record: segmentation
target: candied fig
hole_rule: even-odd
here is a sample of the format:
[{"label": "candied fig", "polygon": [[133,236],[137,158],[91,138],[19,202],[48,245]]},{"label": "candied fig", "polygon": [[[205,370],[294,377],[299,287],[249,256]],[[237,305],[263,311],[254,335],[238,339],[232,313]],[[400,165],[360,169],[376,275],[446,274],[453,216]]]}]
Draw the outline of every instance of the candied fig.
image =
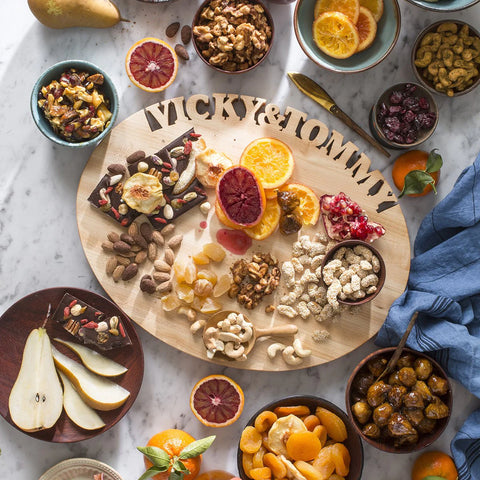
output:
[{"label": "candied fig", "polygon": [[366,401],[358,401],[352,406],[352,410],[359,423],[363,424],[367,423],[370,418],[372,411],[371,407],[370,407]]},{"label": "candied fig", "polygon": [[404,396],[403,401],[405,407],[410,408],[420,408],[420,409],[424,408],[424,401],[422,396],[419,392],[413,391],[411,391]]},{"label": "candied fig", "polygon": [[358,391],[361,395],[366,396],[368,389],[375,381],[375,377],[369,372],[364,372],[357,375],[353,383],[354,390]]},{"label": "candied fig", "polygon": [[399,379],[402,384],[408,387],[412,387],[416,383],[417,379],[414,369],[411,367],[404,367],[399,370]]},{"label": "candied fig", "polygon": [[431,391],[427,385],[424,381],[418,380],[412,388],[413,391],[420,393],[425,402],[429,402],[431,401],[433,396]]},{"label": "candied fig", "polygon": [[434,374],[433,374],[428,380],[427,384],[433,394],[440,396],[445,395],[448,391],[448,381],[445,379]]},{"label": "candied fig", "polygon": [[381,431],[379,427],[374,423],[369,423],[363,427],[362,432],[364,435],[370,438],[376,439],[380,437]]},{"label": "candied fig", "polygon": [[425,416],[430,419],[435,419],[435,420],[447,417],[449,414],[449,409],[447,405],[438,397],[434,396],[432,401],[425,409]]},{"label": "candied fig", "polygon": [[414,427],[418,427],[419,424],[423,421],[425,417],[424,418],[423,410],[420,408],[405,408],[403,412],[404,414]]},{"label": "candied fig", "polygon": [[367,392],[367,401],[370,406],[376,407],[385,402],[388,393],[392,387],[390,385],[386,384],[382,381],[379,381],[370,386]]},{"label": "candied fig", "polygon": [[295,193],[286,191],[277,191],[277,201],[283,213],[288,214],[292,213],[296,209],[300,206],[300,201]]},{"label": "candied fig", "polygon": [[407,435],[414,435],[418,432],[414,429],[412,425],[405,416],[395,411],[391,416],[388,422],[388,431],[391,436],[395,437],[399,437]]},{"label": "candied fig", "polygon": [[382,357],[376,357],[371,360],[367,363],[367,367],[368,369],[373,375],[376,378],[380,376],[384,370],[387,364],[388,363],[386,359]]},{"label": "candied fig", "polygon": [[436,425],[436,420],[424,417],[418,425],[416,426],[418,431],[422,434],[426,434],[431,433],[434,429]]},{"label": "candied fig", "polygon": [[373,417],[374,423],[380,427],[383,427],[387,425],[389,420],[391,416],[394,412],[392,405],[388,403],[383,403],[374,409],[373,413]]},{"label": "candied fig", "polygon": [[393,386],[394,385],[402,385],[402,384],[399,379],[398,375],[398,371],[394,371],[396,372],[391,373],[388,380],[388,383]]},{"label": "candied fig", "polygon": [[396,447],[400,447],[406,445],[412,445],[418,442],[418,434],[417,432],[415,433],[410,435],[406,435],[398,437],[395,438],[394,442],[394,446]]},{"label": "candied fig", "polygon": [[411,353],[406,353],[402,355],[401,355],[397,363],[397,368],[400,369],[406,367],[412,367],[414,366],[415,358]]},{"label": "candied fig", "polygon": [[282,214],[280,219],[279,226],[281,233],[288,235],[298,232],[302,226],[302,221],[300,215],[296,212],[287,214],[284,215]]},{"label": "candied fig", "polygon": [[396,410],[400,409],[403,403],[403,399],[407,392],[407,388],[402,385],[394,385],[388,393],[388,401],[392,406]]},{"label": "candied fig", "polygon": [[432,373],[433,369],[432,363],[428,359],[424,358],[417,358],[414,365],[415,372],[419,380],[427,380]]}]

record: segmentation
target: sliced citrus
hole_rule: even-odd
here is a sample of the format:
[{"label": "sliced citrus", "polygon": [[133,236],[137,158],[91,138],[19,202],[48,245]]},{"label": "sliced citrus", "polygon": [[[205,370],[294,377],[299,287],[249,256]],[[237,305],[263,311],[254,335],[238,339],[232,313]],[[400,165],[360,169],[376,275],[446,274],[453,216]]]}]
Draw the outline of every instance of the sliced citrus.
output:
[{"label": "sliced citrus", "polygon": [[277,197],[277,189],[265,189],[265,195],[267,200],[272,199],[276,199]]},{"label": "sliced citrus", "polygon": [[290,192],[296,196],[300,203],[298,208],[302,221],[303,225],[315,225],[318,220],[320,212],[320,204],[317,195],[308,187],[304,185],[291,183],[284,186],[279,190]]},{"label": "sliced citrus", "polygon": [[289,146],[277,139],[265,137],[252,141],[245,149],[242,154],[239,164],[252,170],[261,183],[264,189],[274,189],[279,187],[285,183],[293,173],[294,165],[294,160],[292,152]]},{"label": "sliced citrus", "polygon": [[373,15],[369,9],[365,7],[361,6],[359,18],[356,25],[358,31],[359,37],[359,44],[357,52],[364,50],[370,46],[373,42],[375,38],[377,30],[377,25]]},{"label": "sliced citrus", "polygon": [[378,22],[382,16],[384,8],[384,5],[383,0],[359,0],[360,6],[362,6],[368,8],[371,12],[376,22]]},{"label": "sliced citrus", "polygon": [[178,67],[178,58],[173,48],[165,42],[159,39],[151,37],[148,37],[136,42],[128,51],[125,62],[126,71],[131,81],[138,87],[145,91],[152,92],[159,92],[167,88],[174,80],[176,76]]},{"label": "sliced citrus", "polygon": [[204,425],[212,427],[221,427],[229,425],[235,422],[242,413],[244,405],[244,395],[242,390],[239,385],[230,378],[223,375],[210,375],[197,382],[192,391],[190,399],[190,406],[194,414]]},{"label": "sliced citrus", "polygon": [[242,229],[242,227],[230,221],[225,214],[220,206],[219,202],[215,200],[215,213],[219,221],[224,225],[230,228],[235,229]]},{"label": "sliced citrus", "polygon": [[241,227],[252,227],[260,222],[264,212],[266,200],[263,188],[259,180],[251,170],[243,166],[233,166],[225,171],[217,182],[216,191],[216,195],[217,201],[222,211],[229,221]]},{"label": "sliced citrus", "polygon": [[276,229],[279,223],[281,212],[280,207],[275,197],[275,199],[266,200],[266,206],[265,211],[260,222],[256,226],[244,229],[245,233],[250,237],[256,240],[263,240],[270,236]]},{"label": "sliced citrus", "polygon": [[322,13],[329,12],[338,12],[342,13],[352,20],[355,25],[358,20],[360,3],[360,0],[317,0],[314,7],[314,18],[317,19]]},{"label": "sliced citrus", "polygon": [[339,12],[324,12],[313,22],[313,38],[317,46],[326,54],[334,58],[343,59],[348,58],[356,52],[359,44],[359,35],[355,25],[347,16]]}]

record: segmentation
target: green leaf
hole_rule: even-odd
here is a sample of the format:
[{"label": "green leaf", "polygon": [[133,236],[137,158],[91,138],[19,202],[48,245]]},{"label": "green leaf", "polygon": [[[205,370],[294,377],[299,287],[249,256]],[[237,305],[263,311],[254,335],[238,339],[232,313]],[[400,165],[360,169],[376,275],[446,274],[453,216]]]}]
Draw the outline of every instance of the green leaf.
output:
[{"label": "green leaf", "polygon": [[429,154],[427,161],[426,168],[426,172],[431,173],[439,171],[440,169],[443,165],[443,161],[441,156],[437,153],[435,153],[437,149],[433,149]]},{"label": "green leaf", "polygon": [[437,476],[428,476],[426,477],[425,477],[421,480],[448,480],[443,477]]},{"label": "green leaf", "polygon": [[179,472],[183,472],[187,474],[191,473],[190,472],[180,460],[176,460],[173,464],[172,469],[173,469]]},{"label": "green leaf", "polygon": [[168,478],[170,479],[168,480],[183,480],[184,474],[183,472],[179,472],[175,470],[172,469],[172,470]]},{"label": "green leaf", "polygon": [[423,191],[428,184],[431,184],[434,188],[434,180],[430,174],[422,170],[412,170],[405,176],[404,185],[403,189],[399,196],[400,199],[404,195],[418,194],[423,192]]},{"label": "green leaf", "polygon": [[143,475],[138,479],[140,480],[144,480],[148,479],[152,477],[158,473],[165,471],[163,470],[158,467],[152,466],[152,467],[145,471]]},{"label": "green leaf", "polygon": [[170,457],[168,453],[157,447],[150,446],[146,447],[136,447],[142,453],[152,462],[154,466],[162,469],[158,471],[166,471],[170,465]]},{"label": "green leaf", "polygon": [[187,459],[196,457],[203,453],[210,447],[214,440],[215,440],[216,436],[210,436],[205,438],[197,440],[191,443],[184,448],[180,453],[178,457],[180,459]]}]

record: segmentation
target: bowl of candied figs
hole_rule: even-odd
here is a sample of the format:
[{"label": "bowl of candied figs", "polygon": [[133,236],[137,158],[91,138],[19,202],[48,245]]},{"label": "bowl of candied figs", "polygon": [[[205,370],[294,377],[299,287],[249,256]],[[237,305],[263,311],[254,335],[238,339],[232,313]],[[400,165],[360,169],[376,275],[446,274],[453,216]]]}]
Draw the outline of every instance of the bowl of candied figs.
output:
[{"label": "bowl of candied figs", "polygon": [[350,376],[346,391],[346,404],[349,417],[356,430],[366,442],[381,450],[393,453],[408,453],[421,450],[436,440],[444,430],[450,418],[452,406],[452,392],[450,383],[444,370],[436,361],[424,353],[404,348],[397,364],[390,373],[377,380],[383,372],[396,347],[389,347],[374,352],[363,359]]},{"label": "bowl of candied figs", "polygon": [[237,453],[237,463],[240,477],[244,480],[265,480],[273,478],[305,478],[311,480],[333,479],[360,480],[363,467],[363,449],[360,437],[347,416],[340,408],[330,402],[319,397],[307,395],[296,395],[272,402],[262,407],[252,416],[242,432]]}]

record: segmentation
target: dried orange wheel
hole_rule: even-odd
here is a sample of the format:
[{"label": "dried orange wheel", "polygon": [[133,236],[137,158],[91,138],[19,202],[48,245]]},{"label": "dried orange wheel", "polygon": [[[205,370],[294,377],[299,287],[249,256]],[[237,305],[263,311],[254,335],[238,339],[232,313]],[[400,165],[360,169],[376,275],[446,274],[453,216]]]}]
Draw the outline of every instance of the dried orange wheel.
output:
[{"label": "dried orange wheel", "polygon": [[322,13],[329,12],[338,12],[342,13],[348,17],[355,25],[358,20],[360,3],[359,0],[317,0],[314,7],[314,18],[317,19]]},{"label": "dried orange wheel", "polygon": [[167,88],[174,80],[176,76],[178,68],[178,58],[173,48],[165,42],[159,39],[151,37],[148,37],[136,42],[129,50],[126,57],[125,65],[128,76],[135,85],[145,91],[152,92],[159,92]]},{"label": "dried orange wheel", "polygon": [[305,225],[315,225],[318,220],[320,212],[320,205],[319,200],[315,193],[308,187],[304,185],[291,183],[284,186],[279,190],[283,191],[287,191],[295,194],[300,202],[298,209],[303,223]]},{"label": "dried orange wheel", "polygon": [[270,236],[276,229],[279,223],[280,218],[281,214],[281,210],[279,205],[276,199],[266,200],[266,205],[264,213],[259,223],[253,227],[245,228],[244,230],[247,235],[252,238],[256,240],[263,240]]},{"label": "dried orange wheel", "polygon": [[339,12],[332,11],[321,14],[313,23],[313,38],[318,48],[326,54],[334,58],[343,59],[350,57],[356,52],[360,41],[358,32],[354,22],[353,22],[345,15]]},{"label": "dried orange wheel", "polygon": [[361,7],[362,6],[368,8],[371,12],[376,22],[378,22],[382,16],[384,9],[384,5],[383,0],[360,0],[359,2]]},{"label": "dried orange wheel", "polygon": [[377,24],[372,13],[368,8],[361,6],[359,18],[356,25],[358,31],[359,37],[360,42],[358,47],[357,52],[364,50],[370,46],[373,42],[375,38],[377,30]]},{"label": "dried orange wheel", "polygon": [[242,390],[238,384],[228,377],[223,375],[210,375],[197,382],[192,391],[190,399],[190,406],[194,414],[204,425],[212,427],[221,427],[229,425],[235,422],[242,413],[244,405],[244,395]]},{"label": "dried orange wheel", "polygon": [[279,187],[285,183],[293,173],[294,165],[294,160],[292,152],[289,146],[277,139],[265,137],[253,141],[246,147],[241,156],[240,165],[250,169],[259,180],[264,189],[274,189]]}]

